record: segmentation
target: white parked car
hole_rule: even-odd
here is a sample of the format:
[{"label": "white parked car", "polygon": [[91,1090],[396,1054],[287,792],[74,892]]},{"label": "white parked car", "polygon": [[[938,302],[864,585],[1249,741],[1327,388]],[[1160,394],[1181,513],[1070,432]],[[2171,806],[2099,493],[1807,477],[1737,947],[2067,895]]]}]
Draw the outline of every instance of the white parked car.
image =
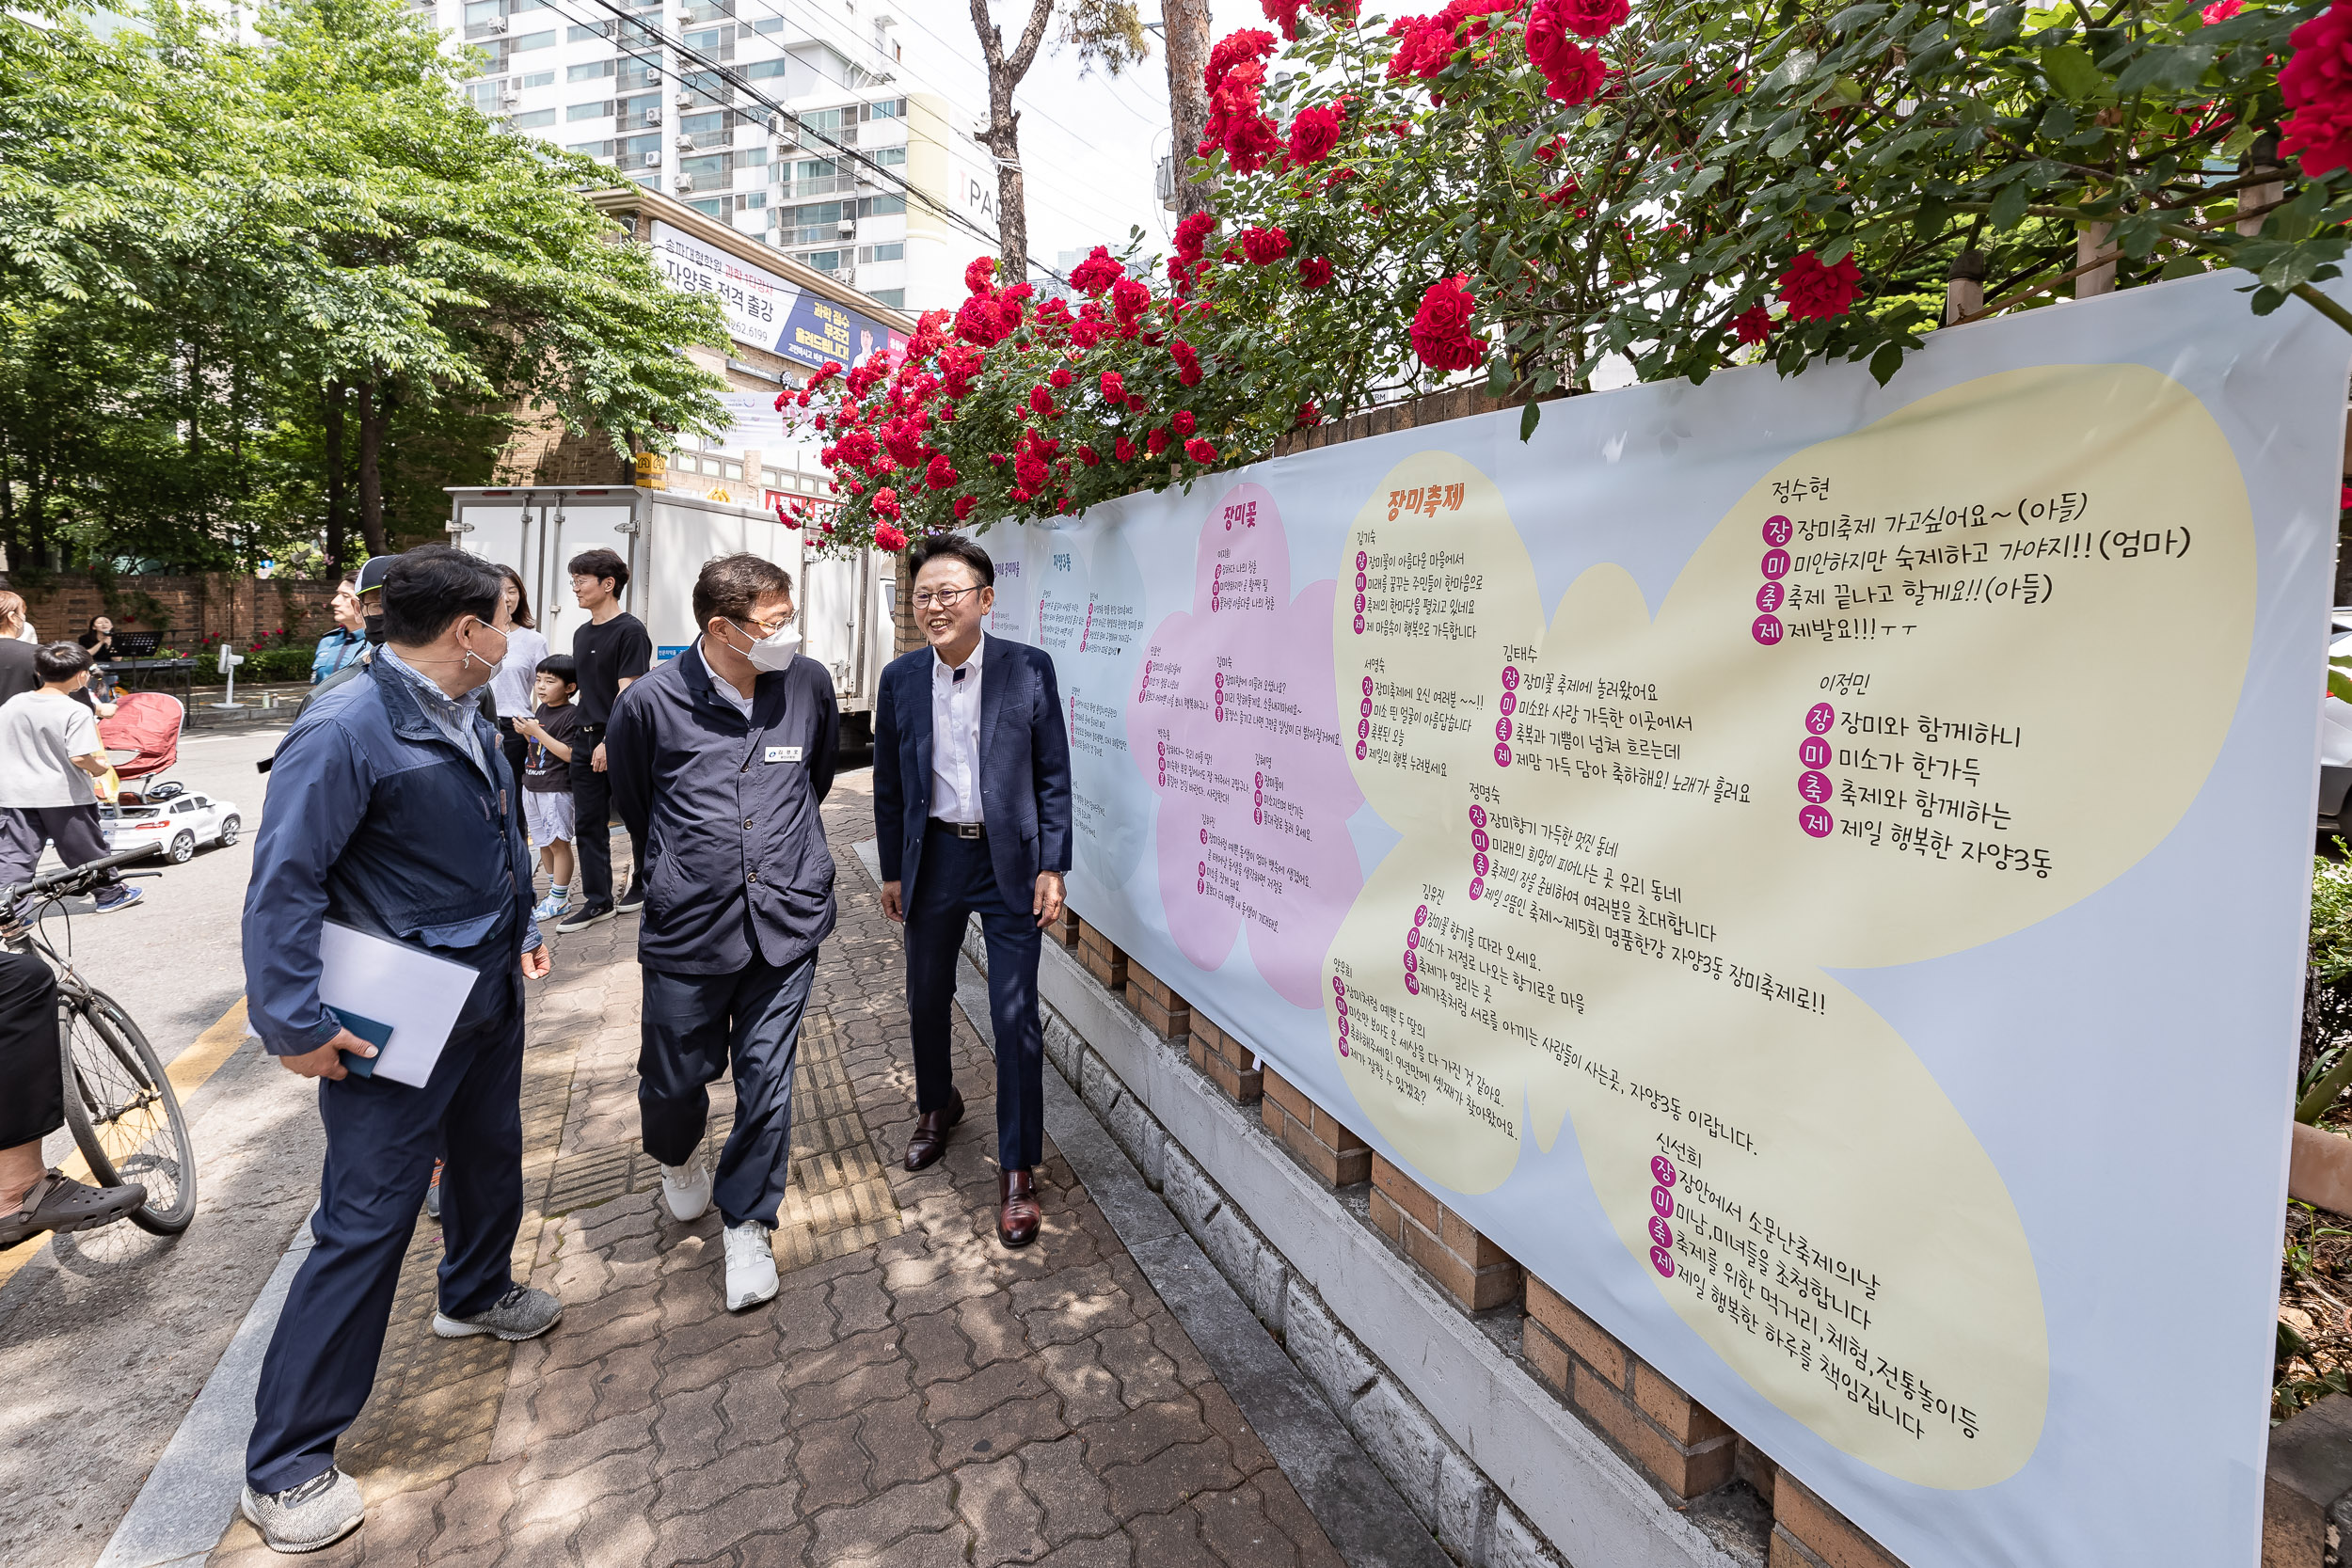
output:
[{"label": "white parked car", "polygon": [[[101,804],[104,837],[110,853],[159,843],[171,863],[183,863],[192,859],[200,843],[214,842],[224,847],[233,845],[241,831],[241,819],[233,803],[179,790],[179,786],[167,784],[143,794],[126,784],[120,804]],[[176,791],[163,796],[161,788]]]}]

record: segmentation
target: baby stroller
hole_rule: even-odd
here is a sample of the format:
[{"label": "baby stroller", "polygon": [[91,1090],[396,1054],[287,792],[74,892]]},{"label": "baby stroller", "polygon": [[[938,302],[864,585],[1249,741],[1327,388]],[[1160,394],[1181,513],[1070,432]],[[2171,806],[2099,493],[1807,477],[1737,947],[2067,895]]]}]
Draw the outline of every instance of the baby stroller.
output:
[{"label": "baby stroller", "polygon": [[98,721],[101,740],[110,752],[131,752],[131,757],[114,763],[114,773],[120,785],[117,799],[118,807],[135,807],[177,797],[186,792],[177,782],[159,780],[134,790],[132,781],[149,779],[174,766],[185,709],[179,700],[162,692],[134,692],[121,694],[113,715]]}]

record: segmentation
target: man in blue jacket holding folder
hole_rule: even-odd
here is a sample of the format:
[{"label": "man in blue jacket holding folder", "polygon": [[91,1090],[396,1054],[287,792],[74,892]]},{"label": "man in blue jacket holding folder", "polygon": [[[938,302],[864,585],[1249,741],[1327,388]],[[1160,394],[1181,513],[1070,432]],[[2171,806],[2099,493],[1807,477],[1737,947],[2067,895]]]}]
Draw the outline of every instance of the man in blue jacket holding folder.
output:
[{"label": "man in blue jacket holding folder", "polygon": [[[515,1283],[508,1264],[522,1213],[519,1103],[524,979],[544,977],[550,962],[532,916],[531,855],[498,736],[473,698],[505,656],[494,621],[504,579],[487,562],[437,545],[407,552],[390,564],[380,589],[386,642],[365,674],[314,699],[278,749],[245,910],[243,934],[250,1026],[287,1069],[317,1080],[327,1146],[311,1249],[294,1280],[262,1366],[241,1511],[278,1552],[314,1551],[357,1528],[364,1516],[358,1484],[335,1466],[334,1446],[370,1396],[401,1264],[437,1155],[445,1157],[437,1335],[531,1338],[553,1326],[563,1308],[552,1295]],[[397,1022],[432,998],[388,994],[373,1017],[337,985],[345,1011],[321,1002],[325,923],[340,925],[339,950],[394,943],[394,958],[444,959],[464,991],[444,1040]]]}]

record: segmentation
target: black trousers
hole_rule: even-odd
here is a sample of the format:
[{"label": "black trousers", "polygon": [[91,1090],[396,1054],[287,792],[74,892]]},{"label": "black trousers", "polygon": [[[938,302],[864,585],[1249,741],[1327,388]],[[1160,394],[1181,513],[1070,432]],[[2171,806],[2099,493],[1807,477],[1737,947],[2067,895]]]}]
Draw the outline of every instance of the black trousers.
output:
[{"label": "black trousers", "polygon": [[529,742],[515,727],[515,720],[501,717],[498,721],[501,751],[509,766],[510,773],[518,790],[525,771]]},{"label": "black trousers", "polygon": [[[108,854],[97,803],[74,806],[0,808],[0,887],[33,877],[45,841],[55,841],[60,862],[68,867],[88,863]],[[120,878],[110,870],[103,879],[109,886],[118,883]]]},{"label": "black trousers", "polygon": [[504,974],[491,980],[511,987],[512,1005],[501,1017],[452,1036],[424,1087],[355,1075],[319,1085],[319,1106],[327,1140],[318,1209],[310,1221],[315,1243],[296,1274],[265,1356],[256,1397],[256,1420],[246,1447],[246,1477],[257,1492],[276,1492],[301,1484],[330,1467],[338,1440],[357,1418],[373,1386],[396,1286],[437,1156],[444,1156],[438,1308],[456,1319],[492,1307],[512,1285],[511,1254],[523,1212],[519,1097],[524,1025],[519,979]]},{"label": "black trousers", "polygon": [[1028,903],[1009,904],[998,885],[985,840],[967,840],[933,827],[926,832],[912,905],[905,911],[908,1001],[919,1113],[946,1108],[954,1093],[950,1043],[950,1010],[954,1003],[956,964],[969,914],[979,914],[988,953],[988,981],[997,1069],[998,1158],[1002,1170],[1031,1169],[1042,1162],[1042,1041],[1037,981],[1043,937]]},{"label": "black trousers", "polygon": [[[569,774],[575,808],[575,846],[579,866],[578,882],[585,905],[615,903],[611,843],[612,798],[609,773],[594,770],[591,760],[595,748],[604,740],[602,726],[581,726],[575,736]],[[630,847],[633,878],[643,866],[643,847],[631,836]]]},{"label": "black trousers", "polygon": [[811,990],[818,955],[813,952],[781,968],[757,958],[739,972],[709,975],[678,974],[644,968],[639,1093],[644,1148],[658,1163],[675,1166],[685,1162],[705,1134],[708,1110],[707,1085],[731,1072],[737,1097],[733,1129],[715,1164],[714,1196],[724,1223],[776,1226],[788,1171],[791,1094],[799,1034]]},{"label": "black trousers", "polygon": [[58,1008],[55,977],[47,963],[34,953],[0,950],[0,1149],[37,1142],[64,1125]]}]

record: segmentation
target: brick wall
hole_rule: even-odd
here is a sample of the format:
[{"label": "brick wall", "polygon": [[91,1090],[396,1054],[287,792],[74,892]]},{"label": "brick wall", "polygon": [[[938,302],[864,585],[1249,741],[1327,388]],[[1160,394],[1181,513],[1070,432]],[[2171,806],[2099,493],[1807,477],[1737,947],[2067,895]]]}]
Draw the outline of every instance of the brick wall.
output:
[{"label": "brick wall", "polygon": [[26,599],[30,618],[43,640],[77,637],[94,615],[108,614],[122,630],[164,630],[168,645],[198,644],[213,634],[244,642],[281,627],[299,638],[323,636],[333,624],[327,609],[336,582],[283,578],[260,579],[218,574],[200,576],[130,576],[116,578],[103,587],[85,574],[58,572],[31,581],[20,572],[10,586]]}]

